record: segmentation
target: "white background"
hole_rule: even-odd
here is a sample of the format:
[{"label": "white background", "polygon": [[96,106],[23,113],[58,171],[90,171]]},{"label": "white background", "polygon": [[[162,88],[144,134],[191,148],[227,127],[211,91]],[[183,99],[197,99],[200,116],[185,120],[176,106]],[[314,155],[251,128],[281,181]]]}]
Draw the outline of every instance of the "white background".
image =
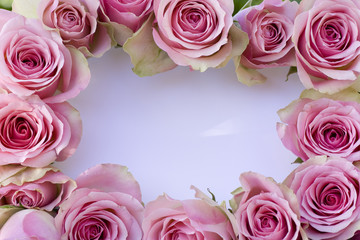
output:
[{"label": "white background", "polygon": [[238,179],[241,172],[254,171],[281,181],[297,166],[291,163],[297,158],[291,152],[284,148],[276,133],[276,124],[279,120],[276,111],[298,98],[303,88],[296,76],[291,76],[289,81],[285,82],[287,68],[277,69],[268,69],[263,71],[269,78],[266,84],[248,87],[237,81],[232,61],[223,69],[209,69],[203,73],[191,71],[186,67],[178,67],[170,71],[150,77],[140,78],[131,71],[130,58],[120,49],[113,49],[101,58],[89,60],[92,76],[89,86],[75,99],[70,101],[80,112],[83,123],[83,137],[76,153],[64,162],[54,164],[74,179],[87,168],[100,163],[116,163],[127,166],[141,186],[143,201],[147,203],[165,192],[172,197],[181,200],[195,197],[189,186],[194,185],[204,191],[208,188],[215,194],[218,201],[231,199],[230,192],[241,185]]}]

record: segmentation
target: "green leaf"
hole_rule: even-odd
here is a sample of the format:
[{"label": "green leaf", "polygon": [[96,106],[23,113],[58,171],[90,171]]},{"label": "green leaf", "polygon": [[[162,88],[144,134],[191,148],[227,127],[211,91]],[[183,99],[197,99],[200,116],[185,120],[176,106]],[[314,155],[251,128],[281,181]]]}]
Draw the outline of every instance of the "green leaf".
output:
[{"label": "green leaf", "polygon": [[294,1],[300,4],[301,0],[290,0],[292,3]]},{"label": "green leaf", "polygon": [[9,10],[11,11],[12,7],[12,4],[13,0],[0,0],[0,8],[4,9]]},{"label": "green leaf", "polygon": [[292,164],[300,164],[304,162],[299,156]]},{"label": "green leaf", "polygon": [[290,80],[289,79],[289,76],[294,73],[297,73],[297,67],[293,66],[292,65],[289,69],[288,73],[287,74],[286,81]]},{"label": "green leaf", "polygon": [[242,10],[251,6],[253,6],[261,4],[264,1],[262,0],[233,0],[234,2],[234,9],[233,16],[241,10]]},{"label": "green leaf", "polygon": [[209,188],[207,188],[207,190],[210,194],[212,198],[212,199],[215,203],[216,201],[215,195],[211,192]]}]

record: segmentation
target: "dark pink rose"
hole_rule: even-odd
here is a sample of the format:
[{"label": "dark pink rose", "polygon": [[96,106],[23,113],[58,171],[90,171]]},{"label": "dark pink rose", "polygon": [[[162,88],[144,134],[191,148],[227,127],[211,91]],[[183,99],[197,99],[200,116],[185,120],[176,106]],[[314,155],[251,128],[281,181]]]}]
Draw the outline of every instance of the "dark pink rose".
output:
[{"label": "dark pink rose", "polygon": [[0,95],[0,165],[13,164],[20,164],[25,166],[38,167],[44,167],[55,161],[63,161],[74,153],[81,139],[81,121],[79,113],[69,103],[46,104],[35,95],[23,99],[13,94],[6,94],[4,93]]},{"label": "dark pink rose", "polygon": [[141,228],[144,208],[141,202],[141,194],[139,186],[137,182],[125,167],[113,164],[102,164],[92,168],[80,175],[77,180],[78,184],[78,189],[73,192],[68,199],[63,202],[55,219],[55,225],[60,232],[63,239],[112,239],[141,240],[143,235]]},{"label": "dark pink rose", "polygon": [[114,31],[114,37],[118,44],[123,45],[127,38],[131,36],[135,32],[139,29],[153,11],[153,0],[138,0],[130,1],[108,0],[100,0],[100,9],[102,21],[110,24]]},{"label": "dark pink rose", "polygon": [[359,240],[360,238],[360,230],[356,231],[353,237],[348,240]]},{"label": "dark pink rose", "polygon": [[81,52],[72,47],[68,49],[63,45],[61,37],[55,32],[45,30],[41,22],[34,19],[27,19],[10,11],[0,10],[0,44],[0,86],[20,96],[28,96],[33,94],[37,94],[48,103],[61,102],[74,97],[83,89],[87,86],[90,78],[90,72],[85,58]]},{"label": "dark pink rose", "polygon": [[56,240],[60,239],[60,235],[54,225],[54,218],[49,214],[47,212],[33,209],[27,209],[18,212],[12,215],[3,226],[0,231],[0,240],[12,240],[16,239],[23,240]]},{"label": "dark pink rose", "polygon": [[305,239],[305,235],[300,224],[300,216],[296,197],[292,191],[283,185],[277,184],[274,180],[252,172],[242,173],[240,179],[242,187],[238,191],[234,192],[234,198],[231,200],[233,207],[234,214],[236,218],[240,234],[238,239],[242,239],[285,240]]},{"label": "dark pink rose", "polygon": [[[314,156],[321,155],[333,156],[345,158],[350,161],[356,161],[360,160],[360,103],[353,101],[342,101],[332,95],[333,100],[324,95],[318,94],[315,96],[308,96],[313,98],[301,98],[293,102],[285,108],[279,111],[278,113],[283,123],[278,123],[277,128],[278,134],[285,147],[292,151],[296,155],[305,161],[309,158]],[[346,94],[358,96],[358,92],[347,91]]]},{"label": "dark pink rose", "polygon": [[294,21],[298,7],[297,2],[284,1],[278,0],[265,0],[259,5],[250,7],[238,12],[233,18],[238,21],[241,27],[249,36],[249,44],[241,57],[241,64],[249,68],[253,68],[257,69],[271,67],[295,65],[295,60],[294,45],[291,39],[293,32]]},{"label": "dark pink rose", "polygon": [[156,200],[148,203],[145,208],[145,218],[143,222],[144,237],[143,240],[165,239],[208,240],[216,240],[220,239],[225,240],[236,240],[236,235],[230,218],[233,218],[224,207],[219,205],[206,197],[201,193],[197,191],[197,194],[200,199],[192,199],[180,201],[173,199],[166,195],[159,196]]},{"label": "dark pink rose", "polygon": [[328,158],[325,156],[318,156],[310,159],[297,167],[287,178],[284,183],[294,191],[300,205],[300,209],[301,221],[309,238],[314,239],[347,239],[353,236],[358,227],[360,218],[360,186],[359,182],[360,176],[360,170],[345,159],[339,158]]},{"label": "dark pink rose", "polygon": [[104,25],[97,23],[98,16],[97,12],[100,4],[98,1],[88,0],[42,0],[38,7],[39,17],[46,26],[58,30],[65,45],[71,45],[77,48],[87,56],[95,56],[99,57],[111,48],[111,40]]},{"label": "dark pink rose", "polygon": [[308,0],[300,2],[300,14],[295,18],[293,40],[295,45],[298,73],[301,81],[306,88],[314,88],[326,93],[333,93],[346,88],[353,84],[357,79],[360,73],[360,37],[359,33],[360,29],[360,2],[357,0]]},{"label": "dark pink rose", "polygon": [[74,181],[62,173],[57,169],[53,167],[35,168],[25,167],[18,165],[8,165],[4,166],[0,166],[0,201],[1,205],[10,205],[28,208],[39,208],[44,210],[51,211],[70,195],[70,194],[76,187],[75,181]]},{"label": "dark pink rose", "polygon": [[234,55],[240,55],[245,48],[248,42],[246,34],[235,27],[231,28],[233,25],[232,13],[234,8],[232,1],[224,0],[205,0],[201,1],[191,0],[187,1],[177,0],[154,0],[155,24],[153,30],[153,37],[157,45],[168,54],[171,59],[178,65],[185,66],[189,66],[195,70],[205,71],[209,67],[216,67],[224,65],[232,56],[236,45],[240,45],[240,51]]}]

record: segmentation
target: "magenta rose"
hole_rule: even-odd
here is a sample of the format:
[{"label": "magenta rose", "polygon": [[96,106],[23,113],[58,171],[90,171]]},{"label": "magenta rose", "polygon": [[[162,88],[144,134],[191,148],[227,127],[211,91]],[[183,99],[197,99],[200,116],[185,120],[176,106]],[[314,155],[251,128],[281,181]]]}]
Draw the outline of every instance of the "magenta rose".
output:
[{"label": "magenta rose", "polygon": [[113,27],[114,33],[114,37],[118,44],[123,45],[127,38],[129,37],[140,28],[152,12],[153,10],[153,0],[138,0],[130,1],[108,0],[100,0],[100,9],[102,21],[109,23]]},{"label": "magenta rose", "polygon": [[23,99],[13,94],[6,94],[0,94],[0,165],[13,164],[20,164],[25,166],[38,167],[44,167],[55,161],[63,161],[74,153],[81,139],[81,120],[78,112],[70,104],[66,103],[46,104],[35,95]]},{"label": "magenta rose", "polygon": [[301,221],[309,238],[314,239],[348,239],[353,236],[358,227],[360,218],[360,187],[359,183],[360,175],[360,170],[351,163],[345,159],[339,158],[328,158],[325,156],[318,156],[310,159],[297,167],[287,178],[284,183],[294,191],[300,205],[300,209]]},{"label": "magenta rose", "polygon": [[77,48],[87,56],[95,56],[99,57],[111,48],[111,40],[104,25],[97,23],[98,16],[97,12],[100,4],[98,1],[86,0],[42,0],[39,4],[38,8],[39,16],[43,23],[48,27],[58,30],[65,45],[71,45]]},{"label": "magenta rose", "polygon": [[241,27],[249,36],[249,44],[241,57],[241,64],[249,68],[253,68],[258,69],[271,67],[295,65],[295,60],[294,45],[291,39],[293,32],[294,21],[298,7],[297,2],[284,1],[278,0],[265,0],[259,5],[250,7],[238,12],[234,17]]},{"label": "magenta rose", "polygon": [[240,175],[240,181],[242,186],[239,190],[234,192],[234,197],[231,201],[234,214],[236,218],[240,234],[239,239],[265,239],[273,240],[277,239],[286,240],[304,239],[305,235],[300,224],[300,216],[296,197],[292,191],[283,185],[277,184],[274,180],[252,172],[247,172]]},{"label": "magenta rose", "polygon": [[[241,44],[244,49],[248,41],[233,41],[233,35],[247,35],[235,27],[230,31],[233,24],[232,14],[234,7],[232,1],[224,0],[207,0],[201,1],[191,0],[187,1],[177,0],[154,0],[155,24],[153,30],[153,37],[157,45],[168,54],[171,59],[178,65],[185,66],[189,66],[195,70],[205,71],[209,67],[217,67],[227,62],[231,56],[235,44]],[[242,54],[243,48],[238,55]]]},{"label": "magenta rose", "polygon": [[295,45],[298,72],[300,80],[306,88],[314,88],[322,92],[329,93],[333,93],[346,88],[353,84],[357,79],[360,73],[360,37],[359,33],[360,29],[360,2],[357,0],[309,0],[300,2],[300,13],[295,19],[293,40]]},{"label": "magenta rose", "polygon": [[16,213],[11,216],[0,230],[0,240],[10,240],[19,239],[28,240],[32,239],[39,240],[55,240],[60,239],[60,234],[56,229],[54,225],[54,218],[49,214],[47,212],[33,209],[25,209],[27,210],[22,210]]},{"label": "magenta rose", "polygon": [[141,192],[138,184],[125,167],[113,164],[102,164],[94,167],[85,172],[77,178],[78,189],[73,192],[68,199],[63,202],[55,219],[55,225],[60,232],[62,239],[106,239],[113,240],[118,239],[137,240],[142,239],[141,223],[143,219],[143,214],[144,208],[141,202]]},{"label": "magenta rose", "polygon": [[70,195],[70,194],[76,187],[75,181],[62,173],[57,169],[53,167],[35,168],[24,167],[19,165],[7,165],[5,166],[0,166],[0,201],[1,205],[10,205],[28,208],[39,208],[44,210],[51,211]]},{"label": "magenta rose", "polygon": [[55,32],[45,30],[40,21],[33,19],[27,19],[10,11],[0,10],[0,44],[0,87],[4,88],[20,96],[27,96],[36,94],[49,103],[61,102],[74,97],[83,89],[87,86],[90,78],[90,73],[87,62],[82,53],[72,47],[68,49],[63,45],[61,37]]},{"label": "magenta rose", "polygon": [[[283,123],[278,123],[277,128],[278,134],[285,147],[292,151],[296,155],[305,161],[309,158],[314,156],[321,155],[333,156],[345,158],[350,161],[356,161],[360,160],[360,103],[353,101],[342,101],[333,96],[334,99],[326,98],[328,96],[319,94],[314,98],[301,98],[293,102],[285,108],[279,111],[278,113]],[[346,91],[346,94],[350,94],[358,95],[357,92]]]},{"label": "magenta rose", "polygon": [[232,217],[225,208],[219,205],[206,197],[201,193],[197,191],[197,194],[200,199],[191,199],[182,201],[173,199],[166,195],[159,196],[156,200],[148,203],[145,208],[145,218],[143,222],[144,240],[164,239],[215,240],[221,239],[224,240],[236,240],[236,234],[233,226],[233,222],[229,219]]}]

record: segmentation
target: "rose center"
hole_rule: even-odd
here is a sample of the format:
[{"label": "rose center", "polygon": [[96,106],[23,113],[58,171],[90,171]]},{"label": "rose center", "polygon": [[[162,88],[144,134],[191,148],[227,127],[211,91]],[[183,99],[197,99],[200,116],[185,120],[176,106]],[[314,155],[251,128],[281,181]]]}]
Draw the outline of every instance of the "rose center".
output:
[{"label": "rose center", "polygon": [[72,6],[65,6],[63,7],[59,7],[56,12],[57,18],[57,24],[60,28],[68,30],[74,27],[82,25],[81,24],[81,14],[79,10]]},{"label": "rose center", "polygon": [[22,68],[29,70],[30,70],[39,66],[43,65],[44,60],[37,54],[31,49],[29,49],[19,53],[17,58]]},{"label": "rose center", "polygon": [[37,191],[31,191],[27,193],[23,191],[16,191],[12,197],[12,201],[11,202],[16,206],[22,206],[28,208],[37,207],[41,205],[42,199],[41,201],[42,197],[41,194]]},{"label": "rose center", "polygon": [[84,218],[83,221],[78,222],[75,227],[74,230],[76,233],[78,238],[81,239],[108,239],[109,237],[106,220],[104,223],[104,220],[97,217],[97,216],[93,216],[88,218]]},{"label": "rose center", "polygon": [[321,204],[324,208],[329,209],[336,209],[339,204],[341,204],[342,195],[338,188],[334,188],[328,190],[326,190],[326,193],[322,195]]},{"label": "rose center", "polygon": [[271,39],[278,35],[278,29],[276,25],[274,24],[268,24],[264,29],[263,33],[263,37],[267,39]]},{"label": "rose center", "polygon": [[327,39],[331,41],[337,40],[341,39],[341,35],[337,29],[336,28],[336,27],[329,25],[328,24],[325,28],[326,38]]},{"label": "rose center", "polygon": [[346,130],[341,124],[335,123],[326,123],[325,125],[321,126],[318,133],[314,132],[315,136],[314,134],[315,139],[319,139],[316,141],[325,149],[336,149],[340,148],[348,143],[348,134]]},{"label": "rose center", "polygon": [[200,15],[195,13],[196,14],[190,14],[188,18],[188,22],[195,27],[199,21],[200,19]]},{"label": "rose center", "polygon": [[330,19],[326,21],[325,22],[321,28],[320,33],[321,38],[325,46],[329,47],[334,50],[336,49],[339,50],[343,50],[347,48],[349,43],[350,43],[349,38],[348,27],[345,22],[341,19]]},{"label": "rose center", "polygon": [[5,147],[13,149],[23,149],[30,148],[38,141],[34,141],[36,137],[35,135],[37,128],[35,119],[35,124],[30,124],[29,119],[25,119],[25,117],[19,116],[8,116],[10,118],[4,119],[0,125],[1,130],[1,134],[0,138],[1,142]]},{"label": "rose center", "polygon": [[267,217],[269,216],[261,218],[261,225],[260,223],[261,228],[272,229],[274,228],[274,223],[275,219],[271,217]]},{"label": "rose center", "polygon": [[264,47],[266,51],[270,51],[278,48],[280,44],[283,40],[283,34],[280,33],[282,28],[281,24],[277,22],[274,22],[270,23],[264,23],[261,28],[261,37],[264,41]]}]

